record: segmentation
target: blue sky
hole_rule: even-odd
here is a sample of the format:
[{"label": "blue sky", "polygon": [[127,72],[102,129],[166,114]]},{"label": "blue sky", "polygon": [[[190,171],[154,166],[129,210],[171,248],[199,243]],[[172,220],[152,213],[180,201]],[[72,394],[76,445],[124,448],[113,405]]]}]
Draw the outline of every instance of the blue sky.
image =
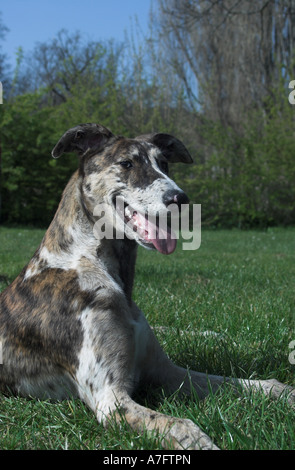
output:
[{"label": "blue sky", "polygon": [[25,52],[32,50],[36,42],[46,41],[53,38],[60,29],[64,28],[73,32],[78,30],[85,34],[85,38],[92,40],[103,40],[113,38],[124,41],[124,32],[131,28],[131,22],[136,16],[143,31],[147,29],[151,0],[3,0],[0,5],[0,10],[3,24],[9,29],[4,42],[2,42],[2,50],[6,53],[11,64],[15,65],[15,54],[20,45]]}]

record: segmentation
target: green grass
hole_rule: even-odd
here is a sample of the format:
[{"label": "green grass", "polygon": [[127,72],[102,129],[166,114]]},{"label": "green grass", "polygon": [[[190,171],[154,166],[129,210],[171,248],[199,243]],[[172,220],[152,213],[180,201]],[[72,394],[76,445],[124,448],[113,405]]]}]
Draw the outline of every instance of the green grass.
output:
[{"label": "green grass", "polygon": [[[294,294],[295,272],[295,228],[283,229],[270,229],[264,232],[254,231],[203,231],[201,248],[194,252],[181,250],[181,242],[174,254],[168,257],[140,249],[137,263],[134,299],[143,310],[152,326],[167,328],[156,330],[159,339],[172,359],[179,365],[211,373],[257,378],[274,378],[294,386],[295,366],[288,363],[289,342],[295,339],[295,298]],[[106,430],[97,423],[92,413],[78,399],[57,403],[7,397],[1,397],[0,402],[0,449],[161,449],[159,436],[138,435],[130,430],[127,424],[112,425]],[[274,401],[259,394],[247,394],[237,397],[229,386],[201,402],[196,399],[184,399],[175,395],[166,398],[159,392],[149,392],[147,397],[137,397],[140,402],[164,413],[192,419],[223,449],[295,449],[295,411],[284,400]],[[16,276],[34,252],[44,232],[40,230],[0,227],[0,290],[4,289]]]}]

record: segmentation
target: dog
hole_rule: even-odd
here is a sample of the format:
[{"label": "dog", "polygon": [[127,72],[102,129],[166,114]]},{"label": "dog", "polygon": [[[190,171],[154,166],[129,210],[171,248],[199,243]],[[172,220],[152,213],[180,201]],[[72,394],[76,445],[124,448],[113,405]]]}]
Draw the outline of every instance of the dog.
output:
[{"label": "dog", "polygon": [[[0,296],[0,341],[2,345],[3,363],[0,367],[0,390],[4,393],[11,392],[17,395],[62,400],[70,396],[79,398],[89,406],[100,422],[107,426],[111,419],[121,423],[122,416],[137,432],[157,430],[163,438],[163,447],[179,449],[217,449],[211,439],[191,420],[167,416],[136,403],[132,397],[135,391],[146,386],[160,387],[170,394],[179,390],[189,395],[193,389],[201,399],[227,382],[231,382],[234,388],[258,389],[277,398],[286,391],[290,403],[295,401],[295,390],[274,380],[248,380],[227,378],[187,370],[172,363],[161,347],[141,310],[132,300],[132,293],[137,245],[168,255],[174,251],[176,243],[169,228],[160,228],[159,219],[149,220],[146,214],[166,214],[171,203],[179,207],[189,202],[187,196],[168,175],[168,164],[175,162],[191,163],[192,159],[184,144],[173,136],[163,133],[148,134],[131,139],[116,135],[100,124],[83,124],[66,131],[52,151],[52,157],[59,158],[63,153],[77,152],[80,166],[66,186],[56,213],[39,247],[28,264],[14,281]],[[124,236],[113,228],[114,237],[97,237],[94,230],[97,219],[94,214],[99,204],[108,209],[110,219],[115,215],[124,227]],[[116,207],[117,200],[121,201],[120,211]]]}]

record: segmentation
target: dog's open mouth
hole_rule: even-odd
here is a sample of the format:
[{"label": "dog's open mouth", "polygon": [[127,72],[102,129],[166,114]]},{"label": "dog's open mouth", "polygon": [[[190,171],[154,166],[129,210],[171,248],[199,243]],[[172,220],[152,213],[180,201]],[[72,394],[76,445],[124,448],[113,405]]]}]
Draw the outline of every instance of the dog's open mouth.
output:
[{"label": "dog's open mouth", "polygon": [[167,218],[148,214],[143,214],[133,208],[124,202],[124,216],[121,211],[123,210],[117,211],[122,218],[124,218],[124,222],[132,231],[137,233],[141,243],[147,247],[154,248],[162,254],[170,254],[174,252],[177,242],[176,236],[167,223]]}]

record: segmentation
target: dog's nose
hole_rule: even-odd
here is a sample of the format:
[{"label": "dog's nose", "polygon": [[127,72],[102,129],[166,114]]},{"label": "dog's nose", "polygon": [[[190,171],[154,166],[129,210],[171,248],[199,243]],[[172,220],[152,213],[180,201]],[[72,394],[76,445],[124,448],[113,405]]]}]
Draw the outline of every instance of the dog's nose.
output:
[{"label": "dog's nose", "polygon": [[168,190],[163,196],[163,200],[164,204],[168,207],[171,204],[177,204],[179,208],[182,204],[187,204],[189,203],[189,199],[186,194],[182,191]]}]

